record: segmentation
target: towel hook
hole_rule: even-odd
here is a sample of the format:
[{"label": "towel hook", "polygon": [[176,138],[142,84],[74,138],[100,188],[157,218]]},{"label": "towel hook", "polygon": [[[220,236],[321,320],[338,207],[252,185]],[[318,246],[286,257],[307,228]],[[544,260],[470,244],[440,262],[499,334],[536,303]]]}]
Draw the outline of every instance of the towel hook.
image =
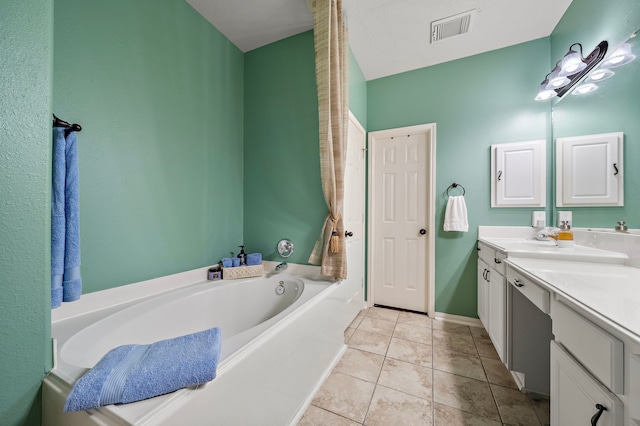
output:
[{"label": "towel hook", "polygon": [[455,188],[460,187],[462,190],[462,195],[464,196],[466,192],[464,187],[461,185],[454,182],[447,188],[446,192],[447,196],[450,196],[449,191],[451,188]]}]

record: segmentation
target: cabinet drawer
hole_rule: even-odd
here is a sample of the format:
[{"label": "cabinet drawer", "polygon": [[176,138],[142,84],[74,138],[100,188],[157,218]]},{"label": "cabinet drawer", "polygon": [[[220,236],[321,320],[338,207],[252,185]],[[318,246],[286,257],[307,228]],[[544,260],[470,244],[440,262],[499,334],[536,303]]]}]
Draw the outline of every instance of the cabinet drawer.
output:
[{"label": "cabinet drawer", "polygon": [[518,290],[537,307],[546,314],[550,314],[550,292],[545,289],[511,268],[508,268],[507,275],[508,282]]},{"label": "cabinet drawer", "polygon": [[562,303],[554,301],[551,314],[553,327],[553,333],[556,339],[570,352],[596,377],[605,385],[614,392],[618,394],[624,394],[623,382],[624,378],[624,347],[621,341]]},{"label": "cabinet drawer", "polygon": [[503,260],[506,259],[507,255],[488,246],[478,241],[478,257],[488,264],[488,266],[493,267],[499,274],[505,275],[506,269],[506,265]]},{"label": "cabinet drawer", "polygon": [[479,258],[489,265],[492,265],[494,256],[495,250],[491,248],[485,244],[478,242],[478,254]]},{"label": "cabinet drawer", "polygon": [[506,264],[504,261],[507,257],[507,255],[499,251],[495,250],[493,252],[493,258],[490,262],[489,265],[493,267],[499,273],[504,276],[506,275]]}]

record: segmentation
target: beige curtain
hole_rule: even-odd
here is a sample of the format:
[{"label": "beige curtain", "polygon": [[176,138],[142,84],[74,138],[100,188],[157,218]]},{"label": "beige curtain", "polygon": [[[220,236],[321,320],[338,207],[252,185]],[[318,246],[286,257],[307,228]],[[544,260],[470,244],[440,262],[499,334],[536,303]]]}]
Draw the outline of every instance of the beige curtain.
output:
[{"label": "beige curtain", "polygon": [[346,278],[347,270],[342,211],[344,199],[344,170],[345,166],[348,122],[348,36],[343,20],[342,0],[314,0],[314,35],[317,90],[319,113],[320,161],[323,193],[329,211],[322,230],[309,259],[310,264],[321,264],[321,274],[339,278]]}]

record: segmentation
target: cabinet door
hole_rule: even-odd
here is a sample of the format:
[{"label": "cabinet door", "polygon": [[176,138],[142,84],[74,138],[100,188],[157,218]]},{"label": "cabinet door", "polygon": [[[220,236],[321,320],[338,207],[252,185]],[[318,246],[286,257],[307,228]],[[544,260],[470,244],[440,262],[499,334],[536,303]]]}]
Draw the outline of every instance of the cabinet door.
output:
[{"label": "cabinet door", "polygon": [[536,141],[501,144],[491,146],[491,170],[492,194],[491,207],[546,207],[546,140]]},{"label": "cabinet door", "polygon": [[556,143],[556,206],[624,206],[623,177],[623,132],[565,138],[557,138]]},{"label": "cabinet door", "polygon": [[602,385],[585,370],[556,342],[551,341],[551,426],[579,426],[590,425],[592,417],[600,410],[595,406],[600,405],[606,408],[597,422],[597,426],[621,426],[623,422],[623,404],[615,395]]},{"label": "cabinet door", "polygon": [[488,331],[490,337],[499,356],[503,363],[506,363],[506,296],[506,281],[505,277],[497,272],[494,268],[489,268],[489,294],[488,298],[489,304],[489,326]]},{"label": "cabinet door", "polygon": [[488,298],[488,284],[489,286],[488,277],[489,269],[487,264],[479,258],[478,259],[477,293],[477,306],[478,316],[487,331],[489,327]]}]

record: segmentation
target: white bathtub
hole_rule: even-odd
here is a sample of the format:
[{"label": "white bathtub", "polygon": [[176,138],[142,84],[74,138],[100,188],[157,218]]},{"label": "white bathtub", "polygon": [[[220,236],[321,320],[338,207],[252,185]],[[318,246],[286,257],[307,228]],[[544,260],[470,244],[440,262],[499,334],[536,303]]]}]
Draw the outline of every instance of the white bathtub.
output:
[{"label": "white bathtub", "polygon": [[[85,295],[80,302],[65,304],[60,312],[53,311],[52,334],[57,342],[57,358],[54,369],[46,379],[43,388],[43,425],[85,425],[89,424],[174,425],[284,425],[294,423],[304,411],[317,388],[344,351],[343,330],[357,310],[348,309],[346,284],[326,281],[315,274],[318,268],[296,265],[300,275],[284,273],[243,280],[205,281],[192,279],[205,276],[206,268],[182,274]],[[216,379],[196,389],[191,388],[139,402],[76,413],[62,413],[62,407],[73,383],[111,349],[121,345],[135,343],[144,344],[209,328],[219,326],[222,332],[222,351]],[[284,295],[275,294],[280,283],[285,287]]]}]

